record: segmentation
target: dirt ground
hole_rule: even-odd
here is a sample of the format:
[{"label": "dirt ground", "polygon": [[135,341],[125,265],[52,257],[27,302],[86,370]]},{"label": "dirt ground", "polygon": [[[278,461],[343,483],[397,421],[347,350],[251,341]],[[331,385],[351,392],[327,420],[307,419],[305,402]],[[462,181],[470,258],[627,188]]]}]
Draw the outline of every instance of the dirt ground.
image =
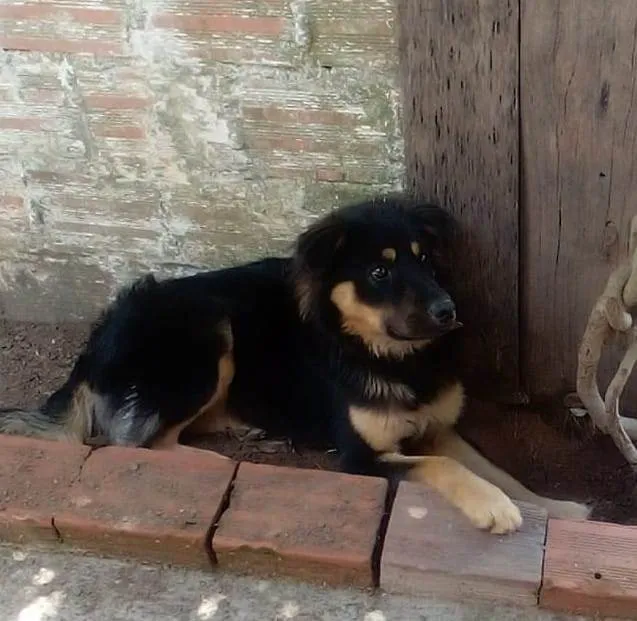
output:
[{"label": "dirt ground", "polygon": [[[589,423],[577,424],[563,411],[506,410],[480,404],[470,404],[460,426],[461,433],[490,459],[537,492],[555,497],[595,503],[593,519],[637,525],[637,474],[624,461],[609,439],[594,432]],[[48,325],[0,322],[0,406],[31,406],[39,403],[63,382],[88,332],[88,326],[82,324]],[[336,457],[331,453],[304,450],[301,446],[294,450],[282,439],[239,439],[222,433],[198,441],[196,445],[223,453],[235,459],[308,468],[336,469]]]}]

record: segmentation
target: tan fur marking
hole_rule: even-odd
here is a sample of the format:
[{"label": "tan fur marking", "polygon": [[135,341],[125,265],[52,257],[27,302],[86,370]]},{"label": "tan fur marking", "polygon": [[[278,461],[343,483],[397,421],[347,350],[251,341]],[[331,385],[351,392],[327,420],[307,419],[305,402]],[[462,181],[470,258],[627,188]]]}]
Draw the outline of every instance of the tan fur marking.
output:
[{"label": "tan fur marking", "polygon": [[86,383],[82,383],[75,388],[67,418],[65,422],[65,429],[67,437],[78,439],[82,442],[88,437],[92,436],[91,421],[92,423],[90,414],[93,408],[95,401],[95,396],[89,387]]},{"label": "tan fur marking", "polygon": [[396,250],[393,248],[386,248],[382,250],[382,257],[387,260],[391,262],[393,262],[396,260],[397,254]]},{"label": "tan fur marking", "polygon": [[368,306],[359,300],[353,281],[346,281],[335,286],[331,293],[331,299],[341,313],[343,329],[347,332],[359,336],[366,342],[373,342],[385,334],[382,310]]},{"label": "tan fur marking", "polygon": [[464,406],[465,399],[465,395],[463,387],[461,383],[457,382],[443,389],[436,397],[432,403],[422,405],[420,410],[425,417],[429,420],[437,427],[448,428],[454,426],[458,420]]},{"label": "tan fur marking", "polygon": [[225,406],[229,389],[234,377],[235,367],[232,349],[233,342],[231,328],[229,322],[225,322],[220,327],[220,333],[225,337],[230,351],[221,356],[218,363],[218,377],[216,390],[208,402],[191,418],[179,424],[172,427],[156,438],[151,447],[155,449],[170,449],[179,444],[179,438],[182,432],[189,427],[194,428],[196,432],[202,433],[196,423],[200,417],[204,417],[203,427],[207,429],[216,426],[215,419],[226,417]]},{"label": "tan fur marking", "polygon": [[397,341],[391,338],[386,332],[384,324],[384,309],[371,307],[360,301],[356,292],[355,286],[352,281],[345,281],[335,286],[331,293],[331,300],[340,311],[342,328],[344,332],[360,337],[372,353],[378,356],[389,355],[400,358],[427,345],[430,340],[410,341]]},{"label": "tan fur marking", "polygon": [[393,411],[383,412],[355,407],[351,407],[349,411],[350,422],[357,432],[370,447],[379,452],[395,453],[399,451],[399,441],[409,438],[422,436],[426,430],[427,420],[420,417],[418,411],[411,412],[405,411]]},{"label": "tan fur marking", "polygon": [[351,407],[349,411],[349,415],[352,426],[368,445],[378,452],[387,453],[397,453],[399,449],[399,444],[402,440],[423,438],[430,430],[436,432],[436,429],[452,427],[460,416],[464,401],[464,391],[462,385],[458,382],[442,390],[432,403],[421,405],[417,410],[410,410],[395,408],[391,408],[386,411],[377,411],[365,408]]},{"label": "tan fur marking", "polygon": [[313,295],[314,295],[314,287],[310,276],[306,275],[302,275],[297,280],[295,284],[295,293],[299,310],[300,317],[304,320],[308,318],[311,312]]},{"label": "tan fur marking", "polygon": [[419,257],[421,253],[421,248],[419,243],[415,241],[412,241],[410,245],[411,250],[413,254],[417,257]]}]

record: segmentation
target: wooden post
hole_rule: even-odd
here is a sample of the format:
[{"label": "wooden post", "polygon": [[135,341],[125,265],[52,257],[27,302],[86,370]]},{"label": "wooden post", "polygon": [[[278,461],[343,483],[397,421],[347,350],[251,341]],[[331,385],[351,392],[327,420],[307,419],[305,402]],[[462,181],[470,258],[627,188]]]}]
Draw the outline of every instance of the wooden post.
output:
[{"label": "wooden post", "polygon": [[418,196],[439,200],[455,214],[462,228],[454,253],[454,275],[460,320],[466,325],[465,365],[470,374],[469,390],[514,402],[519,401],[519,350],[518,281],[519,259],[518,228],[518,155],[519,151],[518,68],[518,3],[510,0],[399,0],[400,44],[404,102],[407,172],[409,185]]},{"label": "wooden post", "polygon": [[[584,332],[589,314],[610,273],[627,252],[629,223],[636,210],[637,180],[637,3],[632,0],[521,0],[521,116],[524,190],[522,204],[522,264],[523,304],[522,309],[523,377],[532,396],[557,401],[567,392],[575,389],[578,346]],[[607,385],[624,353],[614,348],[600,366],[600,383]],[[637,386],[626,386],[624,411],[636,411]]]}]

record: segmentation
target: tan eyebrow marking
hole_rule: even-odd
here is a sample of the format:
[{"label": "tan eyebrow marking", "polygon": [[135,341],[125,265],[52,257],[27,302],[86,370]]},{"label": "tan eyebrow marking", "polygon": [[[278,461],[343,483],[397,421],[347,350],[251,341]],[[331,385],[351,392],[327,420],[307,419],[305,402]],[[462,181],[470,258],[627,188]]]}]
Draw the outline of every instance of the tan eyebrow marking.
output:
[{"label": "tan eyebrow marking", "polygon": [[411,250],[414,255],[418,257],[421,253],[421,248],[419,243],[415,241],[414,241],[412,242],[411,243]]},{"label": "tan eyebrow marking", "polygon": [[393,248],[386,248],[382,250],[382,257],[392,262],[395,261],[397,254],[395,249]]}]

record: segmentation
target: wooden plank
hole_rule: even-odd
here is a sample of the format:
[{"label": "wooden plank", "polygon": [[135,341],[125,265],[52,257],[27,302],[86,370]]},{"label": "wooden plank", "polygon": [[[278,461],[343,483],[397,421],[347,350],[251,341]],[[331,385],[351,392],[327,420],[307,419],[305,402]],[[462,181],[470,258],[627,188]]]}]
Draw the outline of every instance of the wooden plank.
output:
[{"label": "wooden plank", "polygon": [[[577,349],[589,313],[610,272],[627,250],[627,230],[631,216],[637,212],[637,91],[636,87],[637,35],[637,4],[632,0],[522,0],[521,23],[521,106],[524,190],[522,212],[522,313],[523,373],[529,392],[537,398],[557,398],[575,387]],[[618,364],[617,352],[609,356],[599,379],[608,379],[609,364]],[[627,388],[625,402],[636,404],[637,390]]]},{"label": "wooden plank", "polygon": [[460,319],[465,323],[465,362],[475,394],[481,386],[513,396],[518,386],[518,269],[519,265],[518,236],[518,3],[510,0],[422,0],[418,2],[401,0],[399,4],[401,64],[404,98],[407,183],[419,197],[438,200],[451,209],[460,222],[461,229],[453,259],[454,293],[459,306]]},{"label": "wooden plank", "polygon": [[421,484],[401,482],[392,511],[384,544],[381,565],[380,587],[387,592],[465,601],[477,600],[535,607],[541,580],[547,517],[543,509],[524,503],[519,503],[524,522],[520,530],[511,535],[495,535],[475,528],[461,512],[450,505],[436,492]]}]

